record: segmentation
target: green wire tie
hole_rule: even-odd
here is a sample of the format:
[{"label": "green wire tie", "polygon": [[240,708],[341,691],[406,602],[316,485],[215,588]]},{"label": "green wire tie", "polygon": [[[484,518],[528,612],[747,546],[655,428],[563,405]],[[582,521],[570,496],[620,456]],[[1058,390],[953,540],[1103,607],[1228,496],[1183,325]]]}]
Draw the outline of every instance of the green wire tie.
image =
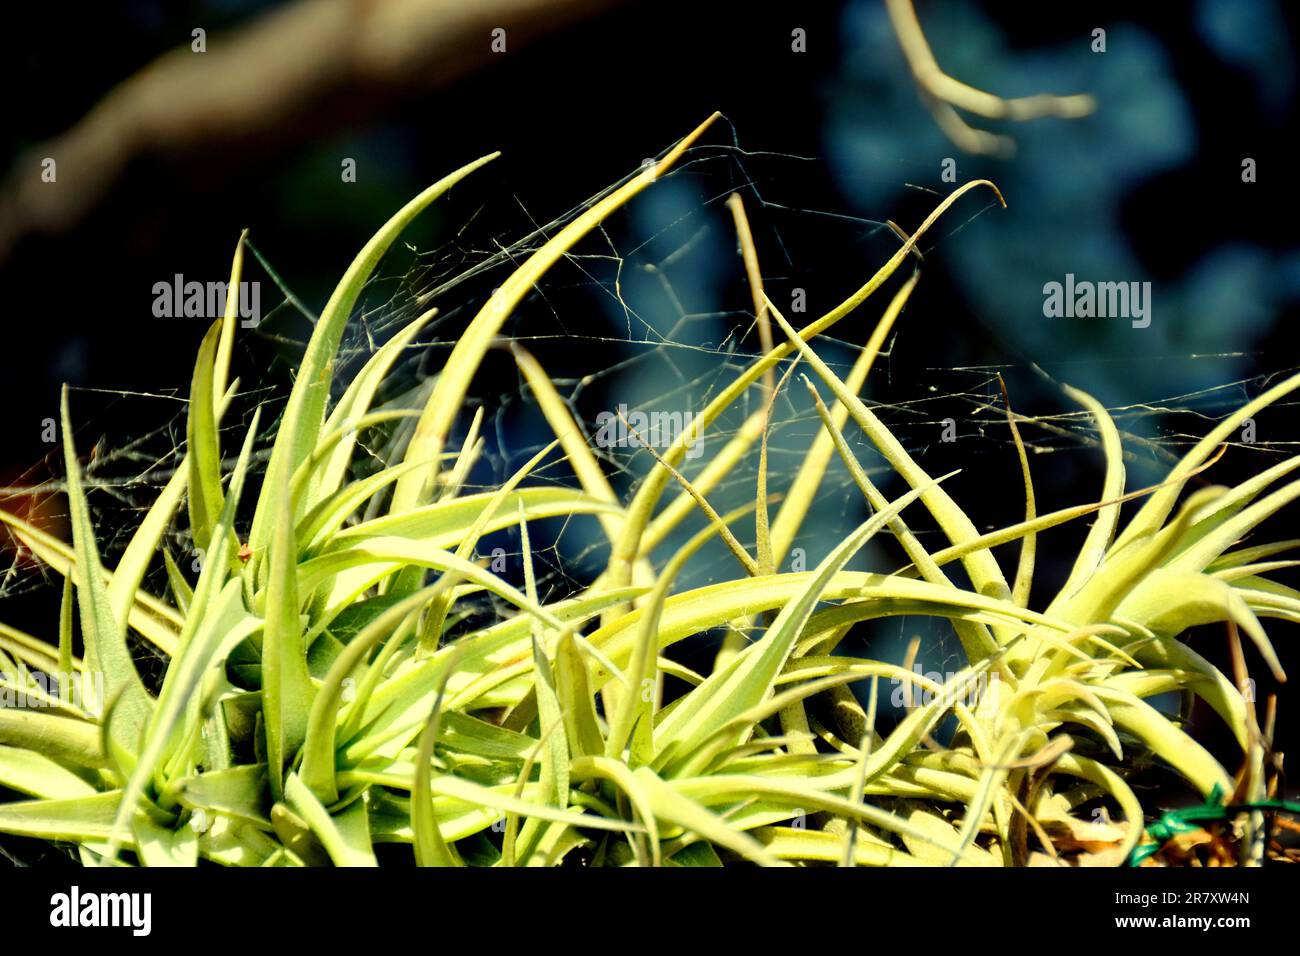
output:
[{"label": "green wire tie", "polygon": [[1300,804],[1274,799],[1250,803],[1224,804],[1220,802],[1223,795],[1220,785],[1216,784],[1207,799],[1205,804],[1167,812],[1145,828],[1145,835],[1156,842],[1141,844],[1133,849],[1127,865],[1135,867],[1161,850],[1168,841],[1177,835],[1202,829],[1204,823],[1224,821],[1238,813],[1257,811],[1272,811],[1300,815]]}]

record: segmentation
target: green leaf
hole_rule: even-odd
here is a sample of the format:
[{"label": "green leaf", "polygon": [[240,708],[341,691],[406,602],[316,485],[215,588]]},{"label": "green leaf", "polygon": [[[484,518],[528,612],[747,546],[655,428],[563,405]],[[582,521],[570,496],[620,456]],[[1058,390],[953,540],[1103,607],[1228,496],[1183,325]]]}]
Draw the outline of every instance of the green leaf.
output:
[{"label": "green leaf", "polygon": [[71,771],[55,760],[27,747],[0,746],[0,786],[36,797],[55,799],[76,798],[94,793],[95,789],[81,777]]},{"label": "green leaf", "polygon": [[39,710],[12,708],[0,708],[0,744],[7,744],[35,751],[67,765],[98,769],[107,765],[99,738],[99,729],[95,724],[69,717],[62,717]]},{"label": "green leaf", "polygon": [[[376,686],[380,675],[372,670],[360,687],[344,733],[345,740],[351,738],[365,721],[371,722],[369,733],[376,735],[397,732],[383,749],[384,753],[395,753],[423,727],[436,686],[454,653],[459,655],[457,670],[449,675],[448,690],[452,697],[463,696],[490,672],[515,660],[526,660],[531,668],[530,616],[519,615],[482,630],[440,650],[434,657],[423,660]],[[638,588],[627,588],[609,592],[601,592],[549,605],[547,609],[563,627],[580,624],[608,607],[630,600],[644,592]],[[368,740],[348,745],[344,758],[354,763],[371,744]],[[401,729],[406,728],[409,736],[403,736]]]},{"label": "green leaf", "polygon": [[434,866],[451,867],[463,865],[457,853],[445,843],[439,828],[433,801],[431,780],[433,757],[439,734],[446,687],[445,675],[439,687],[433,708],[419,741],[414,769],[411,799],[411,820],[417,866],[424,867]]},{"label": "green leaf", "polygon": [[763,866],[776,866],[783,865],[750,836],[732,827],[723,819],[667,785],[646,766],[634,772],[652,812],[659,820],[688,830],[719,846],[732,851],[753,862]]},{"label": "green leaf", "polygon": [[[820,863],[841,862],[844,852],[844,841],[837,835],[830,832],[788,827],[769,826],[757,829],[751,834],[770,855],[778,859]],[[909,853],[888,845],[858,840],[852,847],[852,865],[877,867],[892,866],[913,867],[931,865]]]},{"label": "green leaf", "polygon": [[86,843],[106,840],[111,834],[121,792],[113,791],[99,794],[56,800],[37,800],[0,804],[0,832],[55,841]]},{"label": "green leaf", "polygon": [[187,710],[192,710],[191,723],[199,721],[198,706],[201,701],[200,682],[211,669],[222,664],[232,649],[256,631],[261,622],[242,608],[239,579],[228,581],[220,595],[199,625],[193,639],[188,642],[182,656],[171,665],[146,735],[143,749],[123,793],[119,824],[123,829],[143,794],[148,782],[171,755],[170,750],[178,745],[175,735]]},{"label": "green leaf", "polygon": [[511,313],[553,264],[563,258],[580,239],[598,226],[606,217],[665,173],[719,115],[715,113],[669,152],[656,166],[644,168],[638,175],[587,208],[528,257],[502,284],[469,324],[457,341],[437,380],[406,453],[405,461],[430,461],[430,474],[405,474],[395,487],[391,513],[402,513],[423,503],[436,472],[444,445],[476,370]]},{"label": "green leaf", "polygon": [[298,573],[292,511],[285,487],[290,479],[286,470],[275,476],[268,475],[268,482],[274,478],[282,484],[278,495],[280,510],[274,525],[268,557],[269,581],[266,593],[262,650],[262,708],[266,735],[268,774],[273,794],[280,799],[284,770],[304,741],[313,695],[307,664],[299,610]]},{"label": "green leaf", "polygon": [[1116,614],[1140,622],[1159,634],[1176,635],[1194,626],[1231,620],[1238,624],[1252,639],[1263,658],[1279,681],[1285,682],[1285,674],[1275,651],[1260,623],[1241,596],[1229,585],[1210,576],[1159,568],[1152,573],[1124,599],[1116,610]]},{"label": "green leaf", "polygon": [[1090,412],[1096,421],[1106,462],[1106,469],[1101,497],[1102,501],[1112,502],[1101,509],[1084,542],[1068,578],[1058,593],[1063,597],[1074,593],[1098,567],[1112,542],[1119,517],[1119,504],[1115,500],[1124,494],[1125,474],[1122,448],[1118,431],[1105,406],[1083,391],[1065,385],[1066,393]]},{"label": "green leaf", "polygon": [[114,741],[127,753],[136,753],[140,745],[140,735],[152,712],[152,701],[135,669],[123,626],[119,625],[109,599],[83,489],[80,466],[75,447],[68,405],[68,390],[65,385],[62,393],[61,412],[67,487],[77,564],[76,578],[86,667],[91,674],[103,674],[105,701],[117,700],[117,716],[113,728]]},{"label": "green leaf", "polygon": [[1111,546],[1113,554],[1140,536],[1152,533],[1162,525],[1175,506],[1184,485],[1191,476],[1210,456],[1219,445],[1236,433],[1244,421],[1288,394],[1300,387],[1300,373],[1289,377],[1237,410],[1222,421],[1195,445],[1170,472],[1168,482],[1157,490],[1133,518]]},{"label": "green leaf", "polygon": [[331,666],[314,699],[308,720],[299,777],[316,798],[327,805],[336,802],[339,797],[335,779],[336,743],[339,715],[343,702],[344,681],[351,675],[375,646],[382,640],[400,641],[402,632],[412,623],[412,616],[445,589],[450,582],[445,576],[436,583],[394,604],[365,626],[346,646]]},{"label": "green leaf", "polygon": [[193,598],[193,592],[169,551],[164,549],[163,554],[166,573],[170,590],[179,610],[183,614],[187,613]]},{"label": "green leaf", "polygon": [[[721,805],[734,805],[736,801],[768,798],[778,801],[789,809],[809,813],[824,811],[847,817],[856,818],[863,823],[930,843],[950,856],[957,851],[956,841],[939,837],[918,828],[900,817],[866,803],[855,803],[827,791],[828,781],[815,778],[782,778],[744,774],[712,776],[671,781],[667,784],[672,790],[706,807]],[[849,774],[856,774],[856,768],[849,768]]]},{"label": "green leaf", "polygon": [[[978,538],[978,534],[972,521],[948,494],[931,479],[880,420],[835,374],[769,302],[770,311],[791,342],[848,410],[850,415],[898,474],[914,489],[924,490],[921,499],[949,539],[956,545]],[[963,563],[977,591],[1001,598],[1010,596],[1010,589],[993,555],[987,550],[977,550],[963,557]]]},{"label": "green leaf", "polygon": [[72,579],[66,576],[63,580],[59,622],[58,675],[73,675],[73,604],[74,596]]},{"label": "green leaf", "polygon": [[[313,505],[335,492],[343,485],[357,440],[357,428],[346,429],[347,424],[355,424],[359,418],[369,412],[373,399],[385,376],[404,351],[437,313],[437,309],[431,309],[400,330],[370,357],[348,386],[327,419],[323,430],[325,434],[344,429],[343,438],[333,447],[319,472],[318,479],[307,494],[306,504]],[[391,479],[396,480],[405,469],[400,469]],[[423,462],[413,462],[415,468],[427,464]]]},{"label": "green leaf", "polygon": [[[815,387],[805,378],[806,385],[813,398],[823,425],[842,461],[874,512],[888,507],[888,500],[876,487],[854,456],[838,425],[825,405]],[[951,586],[951,581],[899,515],[890,522],[890,529],[924,580],[937,585]],[[977,661],[993,654],[998,646],[983,623],[953,618],[953,625],[968,660]],[[840,403],[836,409],[843,411],[842,419],[849,413]],[[1027,602],[1014,599],[1014,603],[1025,607]]]},{"label": "green leaf", "polygon": [[71,668],[61,668],[58,653],[49,643],[10,626],[0,623],[0,650],[11,654],[31,667],[43,670],[58,667],[61,673],[72,673],[73,668],[79,672],[82,668],[81,662],[72,657]]},{"label": "green leaf", "polygon": [[[568,804],[570,765],[571,757],[566,734],[561,730],[565,723],[565,716],[557,688],[556,670],[545,645],[545,635],[539,622],[534,620],[532,632],[532,647],[538,720],[541,733],[541,802],[563,810]],[[520,831],[516,860],[526,864],[548,829],[547,820],[531,817]],[[526,585],[530,600],[535,599],[536,589],[526,521],[520,527]]]},{"label": "green leaf", "polygon": [[266,829],[272,826],[265,809],[271,804],[268,778],[265,764],[245,764],[226,769],[201,773],[177,781],[173,788],[178,800],[186,807],[218,813]]},{"label": "green leaf", "polygon": [[[772,525],[773,556],[777,562],[783,559],[793,542],[822,482],[833,451],[833,435],[843,429],[848,416],[848,410],[838,401],[829,416],[830,426],[818,435],[800,463],[798,471]],[[884,343],[919,280],[919,273],[914,272],[903,284],[891,300],[864,347],[859,353],[849,374],[844,380],[845,385],[853,394],[859,394]]]},{"label": "green leaf", "polygon": [[[623,531],[610,556],[606,584],[614,588],[629,584],[634,563],[642,551],[643,537],[657,503],[670,477],[670,473],[664,465],[678,466],[687,450],[718,417],[782,359],[796,349],[794,343],[785,341],[758,359],[695,415],[693,429],[679,437],[663,455],[663,463],[651,471],[642,482],[627,510]],[[918,241],[959,198],[971,190],[983,186],[991,187],[1001,202],[1001,196],[991,182],[978,180],[963,185],[946,197],[885,264],[861,287],[833,310],[807,326],[798,334],[807,341],[825,331],[851,313],[877,290],[896,270],[906,257],[912,254]],[[750,416],[753,430],[751,440],[757,438],[762,416]],[[770,310],[771,300],[764,296]]]},{"label": "green leaf", "polygon": [[[548,424],[563,448],[569,465],[573,470],[585,492],[594,499],[608,502],[621,507],[617,496],[588,444],[582,429],[574,419],[569,406],[560,395],[551,379],[534,356],[516,342],[511,341],[511,350]],[[599,516],[610,542],[615,540],[622,523],[621,517],[611,514]]]},{"label": "green leaf", "polygon": [[550,626],[558,626],[558,622],[545,609],[534,603],[507,582],[476,564],[443,550],[402,538],[369,538],[343,550],[331,552],[306,562],[297,568],[299,592],[305,594],[313,591],[328,579],[346,570],[358,569],[376,580],[383,577],[395,567],[418,567],[454,572],[462,578],[482,587],[528,613],[536,615]]},{"label": "green leaf", "polygon": [[[290,395],[267,468],[264,486],[272,491],[261,496],[250,536],[250,545],[256,556],[272,542],[276,527],[287,519],[292,524],[299,515],[287,497],[290,477],[309,456],[319,436],[332,381],[333,366],[343,330],[367,280],[398,235],[427,206],[461,180],[497,156],[496,152],[470,163],[436,183],[411,200],[370,239],[347,270],[315,324]],[[279,772],[272,772],[272,781],[276,780]]]},{"label": "green leaf", "polygon": [[571,631],[565,631],[557,641],[555,666],[557,695],[562,709],[571,758],[600,754],[604,751],[604,739],[601,733],[595,708],[595,700],[590,687],[587,667]]},{"label": "green leaf", "polygon": [[143,865],[150,867],[195,867],[198,860],[198,834],[190,825],[183,825],[176,829],[162,826],[144,814],[140,814],[131,822],[138,852]]},{"label": "green leaf", "polygon": [[905,507],[929,489],[928,485],[912,490],[863,524],[851,534],[822,561],[799,594],[784,606],[763,639],[748,648],[687,695],[685,702],[674,709],[655,730],[656,768],[671,767],[685,759],[696,745],[733,717],[756,704],[769,693],[798,636],[831,580],[874,534]]},{"label": "green leaf", "polygon": [[617,760],[601,756],[579,756],[574,759],[571,768],[571,779],[576,782],[596,779],[609,781],[625,794],[645,828],[647,841],[649,845],[651,866],[659,866],[661,862],[661,851],[658,830],[652,802],[642,780],[623,763]]},{"label": "green leaf", "polygon": [[[192,379],[187,427],[190,527],[195,546],[210,560],[225,560],[223,555],[207,554],[222,505],[219,440],[213,386],[213,372],[217,342],[223,324],[219,319],[209,329],[201,344]],[[237,295],[237,290],[229,290]]]},{"label": "green leaf", "polygon": [[348,484],[323,499],[304,516],[297,529],[296,535],[302,556],[323,548],[359,507],[392,482],[404,471],[413,469],[411,464],[384,469],[375,474]]},{"label": "green leaf", "polygon": [[[631,742],[633,766],[648,763],[653,757],[652,729],[656,704],[655,699],[656,671],[659,629],[664,603],[675,579],[682,568],[716,533],[716,525],[712,523],[699,532],[677,551],[660,573],[643,609],[631,661],[629,679],[632,692],[623,695],[611,721],[604,754],[609,757],[621,757]],[[721,517],[723,521],[733,520],[748,512],[747,506]]]},{"label": "green leaf", "polygon": [[[224,553],[232,537],[234,517],[250,458],[259,417],[255,414],[232,477],[230,489],[209,541],[216,554],[201,574],[195,614],[190,617],[183,632],[181,654],[170,663],[156,707],[147,726],[140,756],[125,787],[118,819],[118,836],[123,835],[150,778],[165,764],[175,743],[174,735],[188,709],[193,723],[197,725],[200,683],[212,668],[222,665],[233,649],[256,630],[261,623],[243,607],[240,579],[229,580],[216,598],[209,601],[208,592],[220,586],[225,577]],[[115,856],[116,844],[112,842],[106,855]]]},{"label": "green leaf", "polygon": [[244,246],[249,232],[246,228],[240,234],[232,260],[231,272],[227,286],[226,298],[219,342],[214,360],[212,401],[219,401],[226,392],[227,388],[240,298],[239,292],[242,275]]},{"label": "green leaf", "polygon": [[1217,787],[1223,793],[1232,793],[1232,781],[1224,769],[1207,750],[1147,703],[1122,690],[1111,687],[1095,687],[1095,692],[1105,703],[1115,725],[1136,737],[1153,753],[1179,772],[1207,798]]},{"label": "green leaf", "polygon": [[483,535],[514,526],[519,520],[519,507],[524,508],[524,516],[530,520],[551,517],[567,517],[574,514],[617,514],[618,507],[591,497],[582,492],[557,486],[516,489],[502,496],[497,508],[492,506],[499,493],[491,492],[461,497],[399,514],[385,516],[357,524],[334,535],[332,547],[338,550],[375,537],[399,537],[448,550],[471,536],[482,515],[487,512],[488,516],[477,530]]},{"label": "green leaf", "polygon": [[[135,604],[130,607],[128,624],[167,655],[175,652],[178,631],[184,620],[175,608],[140,590],[135,590]],[[0,508],[0,523],[5,524],[17,539],[41,561],[65,577],[77,577],[77,550],[56,539],[12,514]],[[111,582],[111,574],[101,566],[100,575],[106,586]]]},{"label": "green leaf", "polygon": [[306,823],[337,867],[377,867],[370,839],[365,805],[362,800],[355,801],[342,811],[332,814],[320,803],[295,774],[290,773],[284,783],[285,798],[289,805]]}]

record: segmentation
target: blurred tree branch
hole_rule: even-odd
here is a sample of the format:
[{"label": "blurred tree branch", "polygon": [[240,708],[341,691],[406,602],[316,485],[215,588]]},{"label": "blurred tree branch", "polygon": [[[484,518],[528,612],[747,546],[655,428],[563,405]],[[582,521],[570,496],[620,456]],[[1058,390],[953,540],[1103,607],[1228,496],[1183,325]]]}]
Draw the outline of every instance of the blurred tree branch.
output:
[{"label": "blurred tree branch", "polygon": [[[103,199],[132,162],[149,155],[182,165],[212,158],[218,149],[223,163],[244,149],[251,153],[329,118],[341,97],[354,109],[360,103],[379,105],[406,91],[444,86],[481,67],[492,55],[492,30],[504,28],[508,51],[616,4],[616,0],[296,0],[232,31],[207,38],[207,53],[194,53],[188,45],[164,54],[113,89],[73,128],[21,155],[0,188],[0,259],[24,234],[57,233],[74,226]],[[58,185],[41,181],[43,158],[56,160]]]},{"label": "blurred tree branch", "polygon": [[917,17],[912,0],[885,0],[891,23],[923,100],[932,113],[938,126],[955,145],[967,152],[1007,157],[1014,153],[1014,142],[1010,137],[974,128],[956,111],[960,109],[986,119],[1025,122],[1045,117],[1076,118],[1088,115],[1096,108],[1092,96],[1084,94],[1061,96],[1046,94],[1006,99],[972,87],[949,76],[937,63]]}]

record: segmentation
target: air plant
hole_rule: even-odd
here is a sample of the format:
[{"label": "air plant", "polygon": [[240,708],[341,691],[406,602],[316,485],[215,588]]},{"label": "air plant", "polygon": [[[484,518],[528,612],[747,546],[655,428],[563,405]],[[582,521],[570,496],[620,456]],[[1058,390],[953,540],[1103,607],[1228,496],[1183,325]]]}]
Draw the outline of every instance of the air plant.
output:
[{"label": "air plant", "polygon": [[[1026,456],[1009,412],[1026,480],[1026,520],[985,534],[857,395],[918,280],[915,272],[893,296],[850,374],[841,380],[816,353],[816,338],[859,309],[912,255],[918,240],[965,193],[994,186],[976,181],[954,190],[854,295],[798,331],[761,295],[752,248],[746,248],[758,315],[784,333],[694,416],[700,432],[757,387],[767,400],[693,478],[679,472],[694,434],[663,450],[628,500],[621,500],[540,362],[514,341],[513,355],[556,439],[495,490],[470,494],[461,487],[483,445],[476,416],[451,448],[470,384],[512,311],[550,268],[612,212],[669,170],[709,124],[583,212],[524,261],[468,323],[420,410],[375,410],[378,387],[433,314],[420,316],[373,354],[330,407],[335,353],[363,286],[391,243],[421,210],[493,157],[468,164],[415,197],[365,245],[328,302],[305,349],[246,528],[240,522],[259,422],[254,415],[232,471],[222,474],[221,419],[240,393],[229,377],[235,322],[233,304],[203,339],[191,383],[185,460],[145,515],[114,569],[103,567],[86,501],[66,390],[61,415],[73,544],[0,511],[12,535],[66,581],[56,643],[0,628],[0,676],[6,688],[45,694],[42,707],[0,708],[0,784],[26,798],[0,804],[0,832],[74,845],[85,864],[376,865],[376,844],[404,844],[417,865],[553,865],[573,855],[591,865],[842,864],[846,865],[1025,864],[1033,838],[1048,855],[1063,835],[1110,845],[1104,862],[1122,863],[1144,838],[1145,811],[1126,780],[1140,761],[1160,760],[1207,798],[1225,798],[1238,788],[1225,768],[1150,698],[1175,690],[1202,697],[1230,727],[1252,770],[1240,800],[1259,800],[1266,741],[1240,688],[1179,638],[1190,627],[1220,621],[1247,634],[1280,680],[1283,674],[1259,618],[1300,619],[1300,594],[1265,577],[1296,542],[1237,544],[1300,491],[1300,481],[1268,491],[1300,464],[1294,457],[1235,487],[1182,492],[1242,421],[1300,387],[1300,375],[1282,381],[1219,423],[1153,488],[1126,490],[1120,433],[1100,402],[1069,389],[1094,420],[1107,466],[1096,502],[1038,516]],[[838,644],[858,621],[919,614],[949,620],[966,656],[963,671],[942,686],[902,665],[841,654]],[[608,568],[584,588],[548,604],[538,598],[529,524],[553,517],[596,520],[611,544]],[[872,516],[842,537],[813,571],[778,570],[836,454],[860,488]],[[774,396],[790,383],[794,356],[823,425],[772,517],[765,452]],[[1065,585],[1042,611],[1027,606],[1039,532],[1087,516],[1094,521]],[[383,469],[362,476],[352,468],[360,434],[407,414],[417,424]],[[720,515],[707,502],[723,473],[758,444],[761,467],[752,505]],[[516,527],[524,547],[522,589],[474,559],[482,535]],[[736,555],[738,574],[705,587],[675,589],[680,573],[715,536]],[[877,488],[844,436],[851,419],[909,488],[891,501]],[[695,673],[666,654],[676,642],[724,627],[734,632],[710,673]],[[879,681],[897,681],[925,694],[887,734],[875,727]],[[193,543],[206,557],[194,582],[160,544],[183,505]],[[845,570],[872,537],[892,538],[908,563],[890,572]],[[89,702],[39,690],[49,674],[96,676],[104,692]],[[168,659],[160,685],[146,686],[128,649],[139,638]],[[530,475],[559,448],[579,487],[531,484]],[[949,541],[932,553],[910,529],[908,516],[924,508]],[[705,526],[664,560],[659,546],[697,510]],[[497,620],[466,629],[460,609],[488,593]],[[1121,823],[1100,824],[1079,814],[1098,799],[1117,807]],[[154,566],[165,565],[168,594],[149,594],[141,584]],[[994,550],[1019,543],[1019,563],[1008,581]],[[758,544],[751,556],[730,527],[752,520]],[[969,689],[995,676],[999,692],[968,702]],[[664,700],[663,674],[683,680],[690,690]],[[951,717],[957,728],[943,747],[933,739]],[[1121,504],[1145,499],[1123,526]],[[241,278],[242,239],[228,287]],[[674,483],[680,497],[659,508]]]}]

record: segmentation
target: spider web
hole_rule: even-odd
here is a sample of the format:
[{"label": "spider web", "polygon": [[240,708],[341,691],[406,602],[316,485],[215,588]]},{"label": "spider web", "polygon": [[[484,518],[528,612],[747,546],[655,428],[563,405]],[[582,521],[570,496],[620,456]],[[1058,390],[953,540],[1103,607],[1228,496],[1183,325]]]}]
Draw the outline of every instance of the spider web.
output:
[{"label": "spider web", "polygon": [[[896,250],[900,241],[886,224],[819,207],[816,164],[795,156],[749,152],[734,144],[689,149],[675,169],[600,226],[549,272],[509,319],[500,336],[537,354],[624,502],[655,464],[645,447],[597,445],[600,417],[624,408],[665,413],[698,411],[723,389],[758,355],[760,335],[726,198],[739,191],[748,209],[768,295],[780,304],[805,291],[807,310],[782,309],[797,327],[837,304]],[[982,530],[1023,518],[1023,489],[1000,382],[1016,380],[1011,394],[1040,494],[1040,512],[1095,499],[1101,484],[1095,423],[1063,397],[1051,376],[1026,361],[937,367],[925,364],[926,315],[904,313],[877,360],[862,396],[922,466],[937,476],[955,454],[963,471],[956,497]],[[420,409],[457,337],[510,271],[601,196],[542,222],[517,195],[499,193],[465,210],[451,234],[427,250],[401,245],[390,252],[345,331],[335,370],[336,393],[389,337],[432,307],[440,311],[398,362],[378,394],[374,409]],[[146,393],[82,388],[70,395],[99,552],[111,567],[184,454],[187,382]],[[259,475],[279,425],[295,354],[300,354],[315,317],[256,246],[253,255],[282,297],[253,333],[240,333],[235,368],[242,386],[222,425],[222,448],[231,456],[261,407],[261,424],[239,523],[246,535]],[[1285,373],[1275,370],[1110,410],[1126,442],[1131,488],[1152,481],[1221,418]],[[477,376],[448,449],[457,450],[474,411],[482,409],[484,447],[463,491],[493,490],[554,437],[507,348],[492,350]],[[531,556],[543,602],[569,597],[589,585],[605,566],[609,545],[594,517],[580,516],[531,524]],[[870,513],[844,465],[833,456],[811,509],[780,568],[813,567]],[[768,449],[768,489],[776,499],[787,489],[822,425],[796,372],[774,404]],[[962,664],[960,644],[944,622],[898,617],[859,628],[848,646],[880,659],[899,661],[911,636],[921,636],[924,670],[956,671]],[[38,607],[29,630],[52,641],[57,628],[58,577],[11,540],[0,557],[0,602]],[[58,446],[12,487],[2,490],[4,505],[67,540],[61,453]],[[840,377],[846,376],[897,280],[814,344]],[[693,479],[765,401],[758,384],[707,430],[681,470]],[[757,441],[706,497],[720,514],[755,500],[759,453]],[[396,463],[414,421],[363,431],[354,461],[359,475]],[[682,572],[677,590],[739,577],[745,572],[721,542],[713,541]],[[477,553],[515,584],[523,581],[523,550],[517,528],[483,537]],[[850,421],[844,432],[859,460],[889,498],[906,489]],[[893,540],[878,535],[849,566],[887,573],[905,564]],[[923,240],[927,255],[988,211],[972,199]],[[531,473],[527,484],[578,485],[569,464],[556,451]],[[1296,443],[1262,440],[1237,443],[1256,472]],[[194,554],[182,508],[163,540],[183,569]],[[657,566],[703,524],[698,509],[652,555]],[[688,666],[706,670],[717,635],[679,648]],[[915,508],[906,515],[924,544],[942,548],[942,534]],[[753,516],[731,525],[743,545],[755,554]],[[502,611],[485,598],[460,626],[469,627]],[[145,581],[153,594],[167,593],[160,560]],[[139,641],[139,660],[158,674],[155,651]],[[1016,549],[998,552],[1005,571],[1013,573]],[[671,484],[659,507],[683,493]],[[1294,415],[1294,403],[1284,403],[1274,414]],[[383,508],[381,495],[360,518]],[[652,444],[675,437],[650,433]]]}]

